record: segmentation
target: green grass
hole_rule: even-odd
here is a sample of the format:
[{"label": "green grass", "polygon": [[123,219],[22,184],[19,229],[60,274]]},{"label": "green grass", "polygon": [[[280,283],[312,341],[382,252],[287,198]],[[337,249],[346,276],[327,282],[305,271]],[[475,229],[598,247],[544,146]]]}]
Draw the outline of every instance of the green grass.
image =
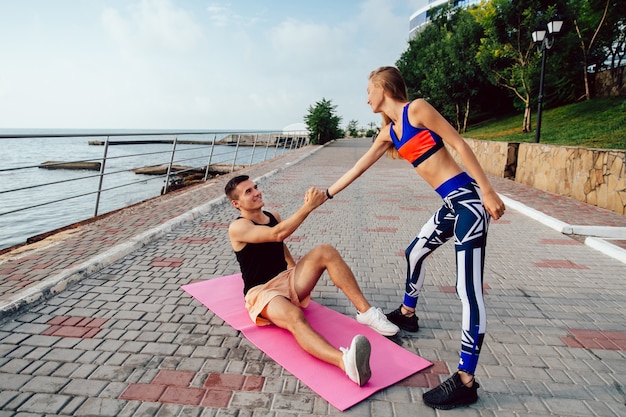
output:
[{"label": "green grass", "polygon": [[[542,111],[542,118],[540,143],[564,146],[577,146],[591,148],[616,149],[626,150],[626,97],[612,97],[610,98],[600,98]],[[498,141],[517,142],[534,142],[536,125],[536,109],[533,109],[532,120],[532,131],[528,133],[522,133],[522,114],[483,123],[477,126],[469,128],[464,136],[468,138]]]}]

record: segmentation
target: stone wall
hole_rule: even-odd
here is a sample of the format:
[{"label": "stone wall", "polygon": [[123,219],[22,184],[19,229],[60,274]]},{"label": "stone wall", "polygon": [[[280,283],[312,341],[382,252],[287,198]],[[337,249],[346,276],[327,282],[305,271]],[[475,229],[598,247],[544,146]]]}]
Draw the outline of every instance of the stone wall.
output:
[{"label": "stone wall", "polygon": [[626,72],[623,67],[621,67],[613,70],[614,71],[606,70],[601,72],[589,74],[589,81],[593,90],[593,95],[599,97],[622,96],[626,95]]},{"label": "stone wall", "polygon": [[[475,140],[465,138],[466,142],[469,144],[479,161],[485,172],[499,177],[510,178],[514,178],[515,170],[511,171],[511,163],[516,157],[515,153],[511,154],[508,143],[491,141]],[[460,156],[452,149],[448,147],[448,149],[454,158],[460,163]]]},{"label": "stone wall", "polygon": [[[552,193],[569,197],[622,214],[626,214],[626,150],[611,150],[558,146],[530,143],[508,143],[466,139],[487,174],[513,179],[518,182]],[[460,162],[460,158],[452,151],[454,157]]]}]

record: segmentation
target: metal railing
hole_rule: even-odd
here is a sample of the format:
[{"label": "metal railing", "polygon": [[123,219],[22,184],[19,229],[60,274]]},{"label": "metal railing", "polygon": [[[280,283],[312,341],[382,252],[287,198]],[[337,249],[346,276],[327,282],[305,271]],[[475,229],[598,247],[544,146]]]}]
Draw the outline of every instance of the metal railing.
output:
[{"label": "metal railing", "polygon": [[[91,218],[84,212],[91,205],[93,217],[160,195],[183,186],[189,181],[205,181],[215,175],[232,172],[237,169],[270,159],[309,144],[307,132],[299,131],[282,132],[270,131],[246,132],[224,131],[186,132],[74,133],[26,134],[0,135],[0,144],[4,157],[0,156],[0,177],[0,249],[32,240],[34,236]],[[38,142],[40,148],[53,149],[52,155],[64,149],[56,149],[65,146],[74,160],[48,161],[36,163],[18,157],[20,153],[33,153],[27,146],[38,146],[36,140],[65,141],[56,145],[52,142]],[[71,153],[75,146],[74,139],[88,142],[90,155],[83,157]],[[137,149],[127,145],[140,145],[140,152],[111,152],[112,149]],[[95,156],[94,146],[102,146],[102,154]],[[84,201],[89,195],[94,197],[91,203]],[[42,224],[29,228],[29,222]],[[153,184],[161,180],[161,188]],[[109,206],[103,210],[102,203]],[[73,210],[83,214],[74,215]]]}]

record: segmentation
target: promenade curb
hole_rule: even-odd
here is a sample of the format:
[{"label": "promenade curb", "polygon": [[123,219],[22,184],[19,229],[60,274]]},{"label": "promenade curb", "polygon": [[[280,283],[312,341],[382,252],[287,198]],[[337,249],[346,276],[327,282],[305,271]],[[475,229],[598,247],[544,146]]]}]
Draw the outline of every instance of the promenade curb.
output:
[{"label": "promenade curb", "polygon": [[[194,220],[206,214],[215,206],[223,203],[226,197],[223,195],[173,218],[158,226],[147,230],[122,243],[117,244],[106,251],[70,268],[64,270],[0,302],[0,324],[38,303],[59,294],[71,285],[96,272],[116,262],[125,256],[153,242],[171,231],[180,225]],[[253,180],[258,181],[270,177],[312,155],[324,146],[324,145],[313,148],[293,161],[289,161],[279,167]]]},{"label": "promenade curb", "polygon": [[610,243],[610,241],[594,237],[587,237],[584,244],[603,253],[626,264],[626,251],[619,247]]},{"label": "promenade curb", "polygon": [[570,227],[568,224],[545,214],[537,210],[525,205],[506,196],[499,193],[499,195],[507,208],[511,208],[561,233],[565,230]]},{"label": "promenade curb", "polygon": [[591,226],[571,225],[549,216],[548,215],[501,194],[499,194],[506,206],[515,210],[565,235],[578,235],[587,236],[584,241],[586,245],[626,264],[626,251],[618,246],[612,244],[606,240],[611,238],[622,239],[626,238],[626,228],[621,227],[599,226]]}]

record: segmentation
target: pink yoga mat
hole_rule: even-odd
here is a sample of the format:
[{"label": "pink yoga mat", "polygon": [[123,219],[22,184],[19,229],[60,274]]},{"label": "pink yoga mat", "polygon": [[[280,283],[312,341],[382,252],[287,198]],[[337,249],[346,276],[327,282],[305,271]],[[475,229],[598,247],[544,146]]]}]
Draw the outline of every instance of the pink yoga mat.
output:
[{"label": "pink yoga mat", "polygon": [[275,326],[255,326],[244,307],[243,292],[243,284],[240,273],[186,285],[182,288],[234,328],[241,331],[247,339],[335,407],[342,411],[358,403],[373,394],[411,375],[432,365],[432,363],[408,351],[354,319],[312,301],[304,311],[306,317],[312,327],[326,338],[335,347],[349,347],[352,338],[359,333],[369,338],[372,348],[370,361],[372,376],[366,386],[360,387],[349,379],[341,369],[317,359],[303,351],[290,333]]}]

